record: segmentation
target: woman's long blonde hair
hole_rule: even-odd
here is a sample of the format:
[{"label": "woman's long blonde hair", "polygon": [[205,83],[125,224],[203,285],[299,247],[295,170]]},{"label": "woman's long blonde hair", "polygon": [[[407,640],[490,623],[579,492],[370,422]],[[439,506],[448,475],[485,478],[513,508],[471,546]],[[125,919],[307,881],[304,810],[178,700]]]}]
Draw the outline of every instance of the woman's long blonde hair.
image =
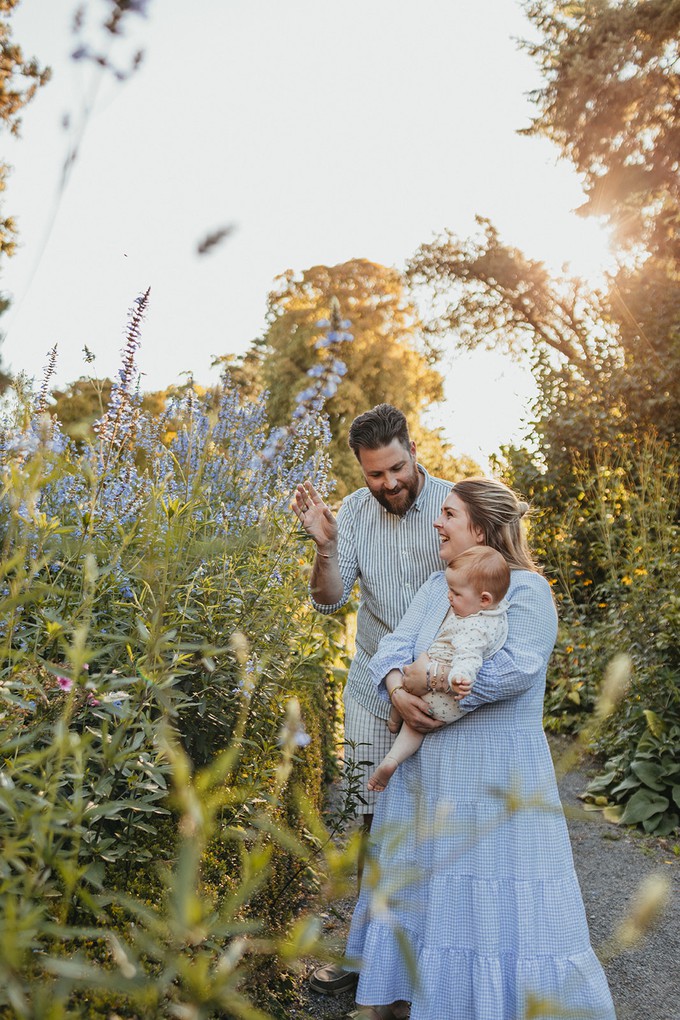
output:
[{"label": "woman's long blonde hair", "polygon": [[481,530],[484,536],[484,543],[500,552],[504,557],[511,569],[522,569],[541,572],[532,557],[521,521],[529,509],[528,504],[520,499],[508,486],[495,480],[486,478],[469,478],[455,483],[452,490],[464,503],[472,526]]}]

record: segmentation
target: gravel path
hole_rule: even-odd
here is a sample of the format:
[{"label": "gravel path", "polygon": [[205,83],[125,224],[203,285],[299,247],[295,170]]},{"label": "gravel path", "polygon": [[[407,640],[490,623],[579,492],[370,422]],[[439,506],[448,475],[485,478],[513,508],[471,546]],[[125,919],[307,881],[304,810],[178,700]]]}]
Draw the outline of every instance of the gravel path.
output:
[{"label": "gravel path", "polygon": [[[561,795],[568,818],[576,868],[582,889],[593,944],[597,951],[606,944],[628,912],[641,882],[652,873],[663,872],[671,881],[671,896],[660,922],[637,947],[615,956],[605,966],[617,1013],[617,1020],[680,1020],[680,836],[657,839],[607,823],[599,813],[583,811],[578,795],[587,784],[591,768],[587,760],[559,780]],[[331,998],[314,994],[304,982],[298,1006],[288,1013],[292,1020],[338,1020],[353,1008],[353,997],[349,995]],[[326,934],[343,946],[354,905],[354,899],[345,899],[328,906],[322,915]],[[313,970],[314,962],[309,961],[309,971]],[[457,1020],[451,1016],[440,1020]]]}]

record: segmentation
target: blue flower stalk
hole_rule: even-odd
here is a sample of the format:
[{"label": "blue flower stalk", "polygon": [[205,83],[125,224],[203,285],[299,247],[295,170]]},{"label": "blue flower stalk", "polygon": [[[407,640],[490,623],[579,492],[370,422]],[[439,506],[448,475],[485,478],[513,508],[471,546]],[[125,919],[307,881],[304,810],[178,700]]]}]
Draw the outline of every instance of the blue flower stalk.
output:
[{"label": "blue flower stalk", "polygon": [[43,414],[47,411],[47,407],[49,392],[49,383],[54,374],[57,358],[57,344],[48,352],[48,361],[43,374],[43,378],[39,393],[35,401],[34,408],[34,413],[36,417]]},{"label": "blue flower stalk", "polygon": [[109,405],[104,415],[93,427],[99,438],[103,455],[105,447],[109,446],[109,454],[115,445],[120,447],[127,438],[135,420],[137,408],[134,403],[133,388],[137,381],[136,357],[141,341],[141,325],[149,303],[150,287],[137,298],[129,314],[125,345],[122,352],[123,359],[118,374],[118,378],[112,388]]},{"label": "blue flower stalk", "polygon": [[317,322],[317,327],[324,330],[324,334],[315,342],[315,350],[328,350],[328,354],[309,369],[306,374],[312,382],[297,394],[290,425],[272,430],[262,454],[262,459],[266,462],[272,462],[279,456],[288,440],[295,437],[320,415],[326,402],[335,395],[342,378],[348,372],[345,363],[334,356],[333,349],[344,343],[351,342],[354,338],[349,329],[351,325],[350,321],[341,319],[340,308],[337,298],[333,297],[330,303],[330,319]]}]

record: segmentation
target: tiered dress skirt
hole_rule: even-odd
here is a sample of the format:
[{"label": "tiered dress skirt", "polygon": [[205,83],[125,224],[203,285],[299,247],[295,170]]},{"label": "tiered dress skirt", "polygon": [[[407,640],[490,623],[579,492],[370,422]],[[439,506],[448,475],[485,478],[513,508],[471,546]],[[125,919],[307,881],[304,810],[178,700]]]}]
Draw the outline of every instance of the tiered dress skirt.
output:
[{"label": "tiered dress skirt", "polygon": [[588,929],[551,757],[540,720],[541,698],[528,694],[482,706],[459,721],[425,737],[419,752],[398,768],[377,807],[360,897],[352,922],[347,954],[361,971],[356,1000],[364,1005],[388,1004],[401,999],[412,1001],[411,1020],[603,1020],[616,1020],[605,975],[590,944]]}]

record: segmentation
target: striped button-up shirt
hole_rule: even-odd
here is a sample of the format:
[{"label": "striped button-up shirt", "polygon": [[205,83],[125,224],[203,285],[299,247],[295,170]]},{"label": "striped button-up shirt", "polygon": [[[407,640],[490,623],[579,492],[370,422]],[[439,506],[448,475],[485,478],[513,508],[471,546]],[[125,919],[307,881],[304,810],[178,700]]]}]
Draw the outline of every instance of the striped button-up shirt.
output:
[{"label": "striped button-up shirt", "polygon": [[432,525],[452,487],[450,482],[431,476],[419,465],[426,481],[413,505],[402,518],[385,510],[365,486],[345,498],[338,514],[338,561],[343,584],[343,597],[333,605],[323,605],[312,599],[313,606],[322,613],[332,614],[347,602],[358,580],[360,601],[357,617],[356,652],[348,675],[347,688],[357,701],[376,716],[387,718],[390,708],[376,690],[369,673],[368,664],[383,637],[395,629],[422,583],[435,571],[443,569],[439,554],[439,538]]}]

